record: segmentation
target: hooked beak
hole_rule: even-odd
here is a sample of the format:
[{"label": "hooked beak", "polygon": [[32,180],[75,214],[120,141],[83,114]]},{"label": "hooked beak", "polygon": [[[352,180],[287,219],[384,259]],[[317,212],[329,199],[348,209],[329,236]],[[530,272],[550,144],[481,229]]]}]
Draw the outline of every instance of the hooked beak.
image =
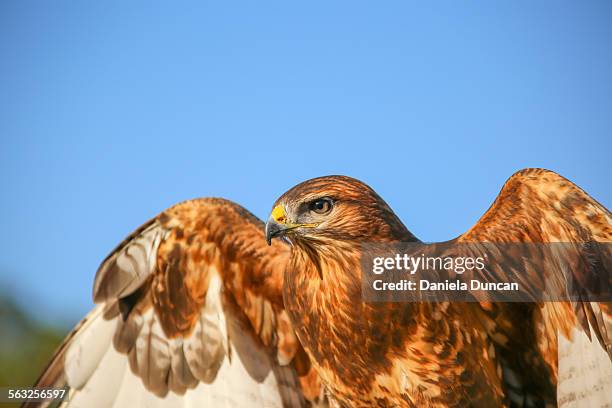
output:
[{"label": "hooked beak", "polygon": [[313,228],[319,225],[316,223],[306,223],[302,224],[298,223],[293,223],[289,221],[285,208],[282,204],[278,204],[272,211],[265,227],[265,235],[268,245],[270,245],[273,238],[284,235],[289,231],[298,228]]},{"label": "hooked beak", "polygon": [[293,226],[287,222],[287,217],[285,209],[283,205],[279,204],[272,210],[271,214],[266,223],[265,228],[265,235],[268,245],[272,245],[271,244],[272,239],[283,234],[287,230],[292,228]]}]

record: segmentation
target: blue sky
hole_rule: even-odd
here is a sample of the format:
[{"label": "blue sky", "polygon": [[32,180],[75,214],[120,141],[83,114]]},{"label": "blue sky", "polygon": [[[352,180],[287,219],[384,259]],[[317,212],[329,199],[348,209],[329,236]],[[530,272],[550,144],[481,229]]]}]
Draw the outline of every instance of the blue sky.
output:
[{"label": "blue sky", "polygon": [[0,175],[2,179],[0,284],[51,323],[71,324],[91,307],[91,286],[97,265],[116,244],[141,223],[173,203],[198,196],[222,196],[238,202],[263,219],[277,196],[299,181],[326,174],[347,174],[373,185],[417,236],[427,241],[450,239],[470,227],[492,202],[506,178],[521,167],[550,167],[578,184],[609,208],[612,204],[610,151],[612,132],[612,10],[609,2],[438,2],[435,6],[406,2],[273,2],[201,2],[159,5],[148,2],[19,2],[0,4]]}]

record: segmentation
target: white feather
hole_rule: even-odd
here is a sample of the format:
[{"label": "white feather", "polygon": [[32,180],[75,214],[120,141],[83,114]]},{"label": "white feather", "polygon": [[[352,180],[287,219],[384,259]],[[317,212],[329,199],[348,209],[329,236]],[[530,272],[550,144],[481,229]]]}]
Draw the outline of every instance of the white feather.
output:
[{"label": "white feather", "polygon": [[557,397],[559,407],[568,408],[600,408],[612,406],[612,362],[595,337],[594,333],[590,333],[593,341],[589,340],[584,332],[574,329],[572,333],[572,341],[559,334],[559,354]]},{"label": "white feather", "polygon": [[79,389],[85,384],[97,368],[100,361],[111,345],[112,336],[115,330],[116,324],[116,320],[105,320],[102,315],[103,313],[103,306],[98,304],[86,318],[85,323],[75,335],[66,353],[64,362],[66,375],[68,383],[71,387]]},{"label": "white feather", "polygon": [[[136,342],[134,351],[138,375],[133,373],[126,354],[118,352],[113,345],[112,338],[117,327],[117,317],[111,320],[104,320],[101,305],[94,309],[73,340],[66,354],[65,368],[72,397],[62,405],[69,408],[130,407],[164,408],[169,407],[221,407],[232,408],[252,406],[273,408],[284,407],[279,389],[288,385],[279,382],[273,371],[274,364],[271,357],[233,317],[227,318],[221,302],[222,287],[218,275],[214,274],[208,291],[205,309],[198,324],[209,329],[214,326],[216,339],[211,340],[210,333],[196,333],[183,341],[166,339],[152,308],[142,316],[144,321]],[[214,352],[220,351],[225,355],[218,370],[210,379],[210,383],[199,382],[195,388],[186,389],[183,394],[170,391],[164,396],[157,396],[146,387],[160,387],[160,381],[170,380],[172,363],[177,371],[188,355],[193,359],[199,359],[200,366],[207,366],[202,359]],[[184,379],[184,385],[195,385],[196,381],[192,377]],[[256,364],[260,369],[254,373],[253,368],[247,369],[246,364]],[[301,403],[296,398],[295,407]],[[191,342],[190,350],[186,345]]]}]

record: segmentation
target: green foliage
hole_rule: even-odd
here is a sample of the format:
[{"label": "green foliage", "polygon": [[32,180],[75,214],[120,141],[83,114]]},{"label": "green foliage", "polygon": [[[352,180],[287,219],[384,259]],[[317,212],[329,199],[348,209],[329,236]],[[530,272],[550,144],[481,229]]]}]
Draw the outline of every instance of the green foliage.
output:
[{"label": "green foliage", "polygon": [[55,349],[59,346],[68,331],[40,323],[27,314],[14,300],[0,293],[0,387],[27,387],[32,386],[50,359]]}]

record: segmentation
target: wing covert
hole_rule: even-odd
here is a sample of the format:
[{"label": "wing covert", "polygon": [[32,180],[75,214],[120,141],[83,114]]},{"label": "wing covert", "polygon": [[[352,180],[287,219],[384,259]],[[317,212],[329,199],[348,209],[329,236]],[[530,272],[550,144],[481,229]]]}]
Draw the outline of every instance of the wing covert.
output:
[{"label": "wing covert", "polygon": [[215,406],[302,406],[320,401],[318,387],[301,387],[312,382],[310,364],[302,362],[304,353],[295,336],[282,302],[282,278],[289,254],[288,247],[279,241],[266,246],[262,223],[245,209],[229,201],[211,198],[187,201],[170,208],[146,223],[127,238],[101,263],[94,284],[94,300],[98,305],[67,338],[38,382],[37,386],[70,386],[71,392],[70,406],[92,405],[92,401],[100,401],[100,406],[124,406],[135,402],[130,389],[138,390],[138,403],[159,406],[210,402]]},{"label": "wing covert", "polygon": [[[526,267],[527,276],[522,277],[534,288],[543,283],[567,282],[568,275],[572,282],[588,283],[590,279],[602,279],[610,287],[610,244],[612,240],[612,215],[607,209],[573,183],[553,172],[542,169],[527,169],[516,173],[508,180],[490,208],[472,228],[456,240],[460,243],[566,243],[572,250],[563,252],[561,262],[546,262],[543,257],[540,262]],[[483,304],[484,309],[494,314],[496,336],[505,340],[500,346],[516,355],[521,355],[525,362],[534,361],[531,346],[519,344],[520,340],[536,343],[537,351],[550,368],[552,377],[558,381],[558,400],[560,405],[578,402],[587,405],[609,402],[609,397],[605,391],[612,376],[612,309],[609,302],[594,302],[586,294],[581,300],[569,302],[543,302],[529,305],[513,306],[509,304]],[[513,267],[517,261],[512,255],[500,253],[493,263],[494,267],[488,276],[480,276],[481,280],[504,281],[504,270]],[[598,378],[607,383],[595,383]],[[524,315],[526,307],[532,312]],[[519,309],[522,314],[517,319]]]}]

